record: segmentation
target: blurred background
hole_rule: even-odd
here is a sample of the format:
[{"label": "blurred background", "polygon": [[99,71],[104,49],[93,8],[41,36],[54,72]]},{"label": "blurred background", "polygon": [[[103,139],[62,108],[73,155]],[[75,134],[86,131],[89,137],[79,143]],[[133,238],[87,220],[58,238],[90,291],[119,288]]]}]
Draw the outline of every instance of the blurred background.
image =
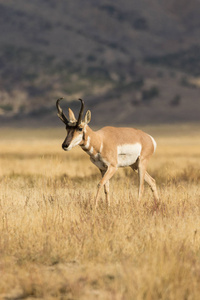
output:
[{"label": "blurred background", "polygon": [[63,126],[56,114],[55,102],[57,98],[64,97],[63,107],[70,107],[78,113],[80,102],[75,100],[81,97],[85,100],[86,108],[92,110],[92,125],[98,126],[107,125],[150,124],[195,122],[199,121],[200,107],[200,0],[103,0],[99,1],[89,0],[36,0],[32,1],[22,0],[0,0],[0,24],[1,28],[0,43],[0,126],[30,127],[49,126]]}]

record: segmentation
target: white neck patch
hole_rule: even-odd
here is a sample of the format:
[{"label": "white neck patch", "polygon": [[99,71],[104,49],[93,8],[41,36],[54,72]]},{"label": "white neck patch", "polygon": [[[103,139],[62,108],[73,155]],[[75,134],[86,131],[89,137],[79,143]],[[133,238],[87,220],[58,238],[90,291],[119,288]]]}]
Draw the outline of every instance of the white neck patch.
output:
[{"label": "white neck patch", "polygon": [[88,149],[90,145],[90,140],[91,140],[89,136],[88,135],[86,145],[83,146],[87,149]]}]

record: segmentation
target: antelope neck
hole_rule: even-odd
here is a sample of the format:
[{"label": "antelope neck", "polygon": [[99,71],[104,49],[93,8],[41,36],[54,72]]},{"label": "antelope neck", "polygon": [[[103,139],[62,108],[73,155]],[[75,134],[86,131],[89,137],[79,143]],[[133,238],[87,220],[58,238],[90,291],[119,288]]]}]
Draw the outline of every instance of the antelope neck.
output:
[{"label": "antelope neck", "polygon": [[84,129],[84,139],[83,144],[81,144],[82,149],[90,155],[94,156],[98,153],[100,153],[101,146],[101,142],[100,140],[90,127],[87,124],[86,127]]}]

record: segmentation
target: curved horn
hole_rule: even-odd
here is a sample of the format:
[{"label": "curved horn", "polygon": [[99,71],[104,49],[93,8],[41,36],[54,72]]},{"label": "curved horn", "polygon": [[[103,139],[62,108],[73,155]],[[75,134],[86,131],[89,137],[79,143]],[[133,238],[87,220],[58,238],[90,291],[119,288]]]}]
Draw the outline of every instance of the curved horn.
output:
[{"label": "curved horn", "polygon": [[67,125],[68,125],[68,121],[69,122],[67,118],[63,112],[63,111],[60,106],[59,103],[63,98],[59,98],[56,102],[56,106],[58,111],[58,115],[57,113],[58,116],[61,120],[62,121]]},{"label": "curved horn", "polygon": [[82,118],[84,107],[84,101],[81,99],[77,99],[81,101],[81,108],[79,113],[78,122],[77,120],[77,125],[80,125]]}]

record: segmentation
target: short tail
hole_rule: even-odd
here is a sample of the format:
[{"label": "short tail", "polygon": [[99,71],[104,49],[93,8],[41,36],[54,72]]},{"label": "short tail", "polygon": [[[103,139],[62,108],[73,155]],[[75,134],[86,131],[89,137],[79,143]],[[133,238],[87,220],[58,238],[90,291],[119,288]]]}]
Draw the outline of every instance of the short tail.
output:
[{"label": "short tail", "polygon": [[155,153],[157,146],[157,144],[155,140],[152,136],[149,135],[152,140],[154,148],[154,153]]}]

